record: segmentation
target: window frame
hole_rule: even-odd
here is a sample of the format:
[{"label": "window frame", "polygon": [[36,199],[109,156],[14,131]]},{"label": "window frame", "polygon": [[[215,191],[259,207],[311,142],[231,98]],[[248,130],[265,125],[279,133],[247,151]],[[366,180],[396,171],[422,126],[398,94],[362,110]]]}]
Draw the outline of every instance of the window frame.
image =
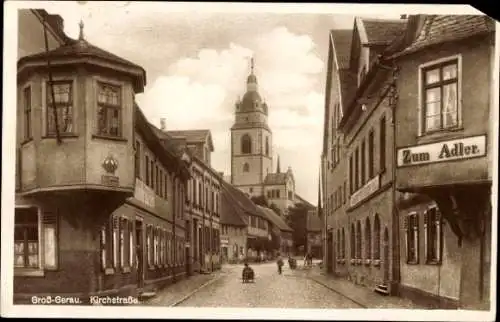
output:
[{"label": "window frame", "polygon": [[[22,95],[23,117],[23,138],[25,142],[29,141],[33,139],[33,119],[32,121],[33,116],[32,112],[34,111],[32,107],[33,103],[33,91],[31,83],[29,83],[22,88]],[[29,104],[27,104],[27,99],[29,96]],[[29,92],[29,95],[26,93]]]},{"label": "window frame", "polygon": [[246,133],[242,135],[240,142],[240,146],[241,154],[252,154],[252,144],[253,146],[252,137],[247,133]]},{"label": "window frame", "polygon": [[[59,127],[59,135],[62,137],[72,137],[77,136],[76,120],[77,116],[77,109],[74,107],[78,105],[77,98],[77,92],[76,79],[69,77],[57,77],[52,80],[53,85],[62,84],[70,84],[70,101],[67,103],[62,103],[56,104],[56,109],[67,106],[71,106],[71,131],[63,131]],[[44,138],[56,138],[55,128],[51,133],[49,125],[49,113],[53,114],[52,104],[49,104],[49,98],[51,101],[52,98],[50,90],[50,79],[44,79],[42,83],[42,108],[43,128]],[[58,115],[58,121],[61,122]]]},{"label": "window frame", "polygon": [[[31,276],[43,276],[46,269],[44,266],[45,265],[44,256],[44,250],[43,229],[42,225],[43,225],[42,217],[43,215],[42,210],[39,206],[35,205],[16,205],[14,209],[36,209],[37,215],[37,232],[38,236],[37,257],[38,264],[37,267],[15,266],[15,259],[13,262],[14,271],[14,275]],[[24,244],[23,255],[23,262],[25,261],[26,251],[27,246]],[[14,219],[14,229],[16,228],[15,217]],[[14,248],[13,255],[15,258],[16,253]],[[24,242],[26,242],[26,237],[24,237]],[[14,244],[16,240],[14,235]],[[56,255],[58,249],[56,247]],[[57,238],[57,231],[56,236]],[[57,260],[57,254],[56,257]]]},{"label": "window frame", "polygon": [[[419,264],[420,256],[420,249],[419,240],[420,242],[419,219],[420,219],[417,212],[409,212],[405,217],[405,234],[406,256],[406,264],[411,265],[415,265]],[[413,244],[414,248],[414,257],[410,257],[410,244]]]},{"label": "window frame", "polygon": [[[441,213],[438,207],[434,205],[427,208],[424,214],[424,239],[425,263],[428,265],[440,265],[442,262],[442,257],[444,237],[443,230],[443,218]],[[431,236],[430,224],[434,224],[435,226],[436,237],[435,244],[435,258],[430,258],[429,251],[431,245],[429,242]],[[435,210],[435,217],[438,219],[431,223],[430,223],[429,212]]]},{"label": "window frame", "polygon": [[[424,63],[418,66],[418,137],[432,134],[442,132],[452,131],[461,129],[463,125],[462,118],[462,54],[453,55],[444,57]],[[440,80],[437,85],[428,88],[441,88],[441,101],[440,112],[442,116],[442,89],[445,82],[441,81],[442,75],[442,68],[446,66],[454,63],[455,61],[457,68],[456,85],[457,83],[457,124],[454,126],[443,128],[442,123],[443,121],[441,116],[441,127],[438,129],[427,131],[426,128],[426,107],[425,105],[426,97],[425,93],[427,88],[425,85],[425,72],[439,68],[440,68]]]},{"label": "window frame", "polygon": [[[96,106],[95,115],[96,119],[95,136],[102,138],[119,139],[123,138],[124,127],[123,120],[125,96],[125,88],[122,83],[114,82],[110,80],[106,80],[98,78],[95,82],[96,93],[95,97],[96,101]],[[99,95],[101,86],[108,86],[115,89],[118,89],[118,93],[119,103],[116,105],[105,103],[99,102]],[[109,109],[118,111],[118,134],[111,134],[109,122],[108,118],[107,113]],[[100,108],[104,108],[106,112],[106,132],[102,132],[102,130],[99,125],[99,112]]]}]

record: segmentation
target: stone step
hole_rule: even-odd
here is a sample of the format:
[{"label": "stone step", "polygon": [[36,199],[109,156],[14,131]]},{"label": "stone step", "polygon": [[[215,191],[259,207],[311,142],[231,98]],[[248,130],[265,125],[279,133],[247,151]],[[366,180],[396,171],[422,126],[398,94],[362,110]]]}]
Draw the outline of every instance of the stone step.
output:
[{"label": "stone step", "polygon": [[383,284],[380,284],[375,287],[374,291],[380,294],[389,295],[389,289],[387,285]]}]

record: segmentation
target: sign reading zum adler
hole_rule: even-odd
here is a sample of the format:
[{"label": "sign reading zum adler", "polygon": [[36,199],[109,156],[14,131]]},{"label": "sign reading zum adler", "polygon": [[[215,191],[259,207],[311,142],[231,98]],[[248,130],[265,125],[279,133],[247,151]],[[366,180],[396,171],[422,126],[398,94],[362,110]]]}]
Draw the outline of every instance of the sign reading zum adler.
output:
[{"label": "sign reading zum adler", "polygon": [[486,154],[486,138],[485,134],[480,136],[470,137],[448,141],[434,143],[398,149],[397,154],[397,166],[401,167],[419,165],[440,162],[466,159],[485,156]]}]

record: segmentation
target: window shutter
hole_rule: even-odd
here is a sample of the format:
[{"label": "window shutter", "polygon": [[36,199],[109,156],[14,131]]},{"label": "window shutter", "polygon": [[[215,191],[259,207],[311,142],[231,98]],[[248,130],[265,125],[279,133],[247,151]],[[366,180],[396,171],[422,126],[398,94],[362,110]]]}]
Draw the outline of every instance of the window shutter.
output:
[{"label": "window shutter", "polygon": [[42,222],[44,242],[43,248],[44,254],[44,267],[47,269],[57,269],[58,260],[57,227],[58,220],[57,213],[51,212],[44,212],[42,218]]},{"label": "window shutter", "polygon": [[415,256],[417,263],[419,262],[420,258],[420,240],[419,231],[420,233],[419,226],[419,217],[415,214],[414,216],[413,214],[414,229],[414,234],[415,242],[414,240],[415,246]]},{"label": "window shutter", "polygon": [[129,266],[132,267],[134,266],[134,258],[135,254],[134,249],[134,242],[133,238],[134,234],[134,229],[132,221],[128,221],[129,241]]},{"label": "window shutter", "polygon": [[112,221],[113,241],[113,267],[117,269],[119,265],[118,258],[119,260],[118,253],[119,238],[118,234],[119,224],[119,219],[117,216],[113,216]]},{"label": "window shutter", "polygon": [[409,216],[405,216],[404,219],[404,225],[405,235],[404,233],[405,239],[405,245],[406,261],[408,264],[410,259],[409,256],[409,241],[410,243],[409,236]]},{"label": "window shutter", "polygon": [[438,262],[441,263],[443,243],[443,239],[442,226],[443,223],[441,213],[438,208],[437,210],[436,208],[436,220],[435,224],[436,224],[437,245],[436,253]]},{"label": "window shutter", "polygon": [[429,244],[428,246],[429,230],[429,210],[426,210],[424,214],[424,257],[427,262],[428,258],[428,250]]}]

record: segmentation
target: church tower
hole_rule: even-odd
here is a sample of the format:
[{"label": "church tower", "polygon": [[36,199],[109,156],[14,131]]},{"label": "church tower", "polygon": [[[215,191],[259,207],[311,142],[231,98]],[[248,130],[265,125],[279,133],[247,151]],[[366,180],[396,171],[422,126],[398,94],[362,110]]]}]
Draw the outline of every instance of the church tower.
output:
[{"label": "church tower", "polygon": [[235,105],[235,120],[234,124],[231,128],[231,183],[236,187],[252,196],[256,196],[264,194],[263,187],[264,180],[268,173],[273,173],[272,164],[272,133],[268,125],[268,106],[262,99],[258,91],[258,87],[257,78],[254,73],[254,61],[252,57],[250,74],[247,78],[247,89],[242,99],[237,101]]}]

